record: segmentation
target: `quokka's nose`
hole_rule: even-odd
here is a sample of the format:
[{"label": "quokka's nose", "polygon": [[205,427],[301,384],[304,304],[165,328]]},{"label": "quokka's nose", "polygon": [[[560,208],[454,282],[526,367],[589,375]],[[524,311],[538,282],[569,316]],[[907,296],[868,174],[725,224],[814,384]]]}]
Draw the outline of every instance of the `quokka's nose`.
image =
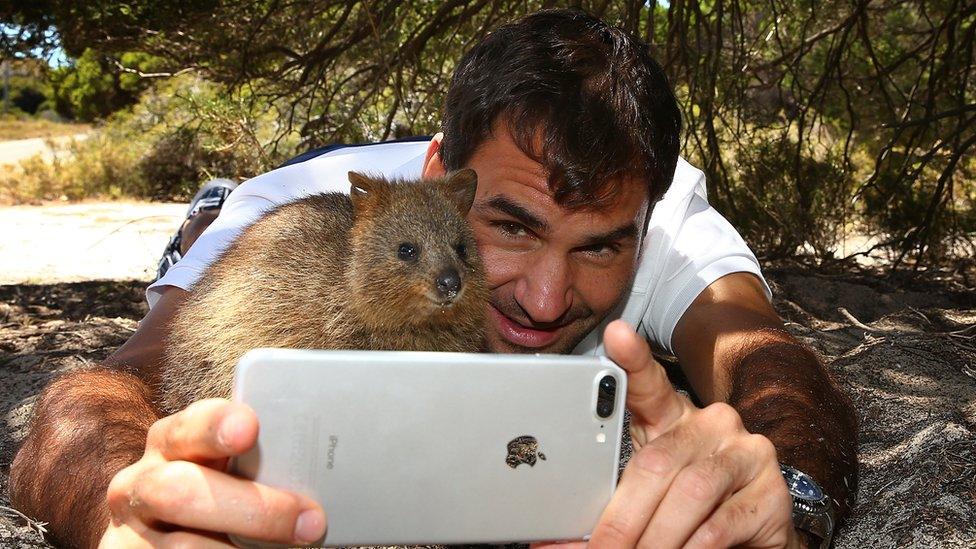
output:
[{"label": "quokka's nose", "polygon": [[439,296],[445,299],[452,299],[456,297],[461,287],[461,280],[460,275],[455,268],[449,268],[442,271],[436,278],[436,286]]}]

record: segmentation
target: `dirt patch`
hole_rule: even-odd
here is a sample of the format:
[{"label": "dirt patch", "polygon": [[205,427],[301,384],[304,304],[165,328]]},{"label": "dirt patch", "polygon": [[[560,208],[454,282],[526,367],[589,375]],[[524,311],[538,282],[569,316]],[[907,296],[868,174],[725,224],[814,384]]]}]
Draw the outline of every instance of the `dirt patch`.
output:
[{"label": "dirt patch", "polygon": [[[51,135],[43,137],[30,137],[0,141],[0,169],[15,170],[19,169],[18,164],[33,157],[39,157],[45,162],[51,163],[56,155],[56,151],[68,145],[73,141],[83,141],[89,137],[89,133],[77,133],[77,129],[68,127],[74,132],[61,135]],[[0,123],[0,133],[5,129]]]},{"label": "dirt patch", "polygon": [[[860,490],[852,519],[840,534],[836,547],[976,547],[976,292],[953,283],[894,282],[865,275],[839,275],[776,267],[765,271],[776,295],[775,304],[792,333],[819,351],[858,408],[861,424],[859,451]],[[0,286],[0,411],[4,415],[0,435],[0,505],[7,505],[6,474],[38,390],[57,373],[96,363],[128,337],[145,311],[143,281]],[[40,536],[21,520],[0,513],[0,547],[47,547]]]},{"label": "dirt patch", "polygon": [[[144,290],[146,283],[138,281],[105,281],[38,285],[0,285],[0,441],[0,505],[8,506],[7,477],[9,466],[26,426],[36,396],[40,389],[59,373],[96,364],[127,339],[146,310]],[[49,547],[35,529],[11,513],[0,510],[0,547]]]},{"label": "dirt patch", "polygon": [[[90,133],[92,129],[90,124],[67,123],[57,122],[40,118],[19,118],[6,116],[8,117],[0,117],[0,151],[8,142],[36,138],[46,139],[46,138],[81,135]],[[4,158],[0,153],[0,163]]]},{"label": "dirt patch", "polygon": [[143,279],[153,276],[162,251],[186,215],[186,204],[135,202],[50,203],[40,206],[26,206],[0,207],[0,257],[4,258],[0,266],[0,284],[35,284],[114,279],[118,280]]}]

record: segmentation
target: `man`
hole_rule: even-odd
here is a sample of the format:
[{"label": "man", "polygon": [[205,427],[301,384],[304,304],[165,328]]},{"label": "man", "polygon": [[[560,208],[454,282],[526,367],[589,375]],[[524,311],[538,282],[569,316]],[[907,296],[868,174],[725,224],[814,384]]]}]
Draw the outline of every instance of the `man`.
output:
[{"label": "man", "polygon": [[[811,475],[844,511],[854,480],[854,422],[850,407],[811,352],[786,334],[772,307],[756,259],[731,227],[707,204],[702,174],[678,158],[679,111],[661,70],[638,41],[578,11],[545,11],[498,29],[461,59],[445,105],[443,132],[432,139],[315,151],[242,185],[230,195],[216,220],[199,236],[200,222],[185,227],[186,255],[147,291],[152,309],[128,342],[105,362],[106,369],[72,374],[52,383],[40,400],[32,430],[11,469],[15,505],[48,523],[59,539],[78,545],[133,546],[159,545],[226,546],[226,533],[284,543],[305,543],[319,538],[327,530],[324,510],[306,498],[222,474],[227,458],[244,452],[255,442],[258,421],[247,407],[221,400],[201,401],[172,416],[160,418],[152,405],[164,338],[175,308],[192,297],[192,282],[240,230],[269,207],[309,193],[345,189],[348,169],[430,178],[464,166],[477,170],[479,189],[469,217],[486,266],[491,293],[489,345],[494,352],[604,352],[626,369],[635,453],[589,542],[598,546],[800,546],[805,540],[829,535],[832,525],[829,501],[806,515],[805,536],[790,521],[792,501],[778,461]],[[646,341],[675,354],[705,408],[698,409],[672,389]],[[793,491],[808,478],[790,470]]]}]

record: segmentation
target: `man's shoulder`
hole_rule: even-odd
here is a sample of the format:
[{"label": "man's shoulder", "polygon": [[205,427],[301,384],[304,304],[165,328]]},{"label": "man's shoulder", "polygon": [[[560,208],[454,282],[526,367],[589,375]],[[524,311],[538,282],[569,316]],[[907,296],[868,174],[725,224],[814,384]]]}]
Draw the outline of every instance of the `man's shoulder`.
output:
[{"label": "man's shoulder", "polygon": [[625,319],[642,326],[651,340],[670,352],[674,326],[700,292],[717,279],[734,272],[750,272],[762,279],[760,266],[753,253],[732,225],[709,203],[704,173],[683,159],[679,158],[672,184],[662,199],[656,204],[651,216],[631,294],[625,306]]},{"label": "man's shoulder", "polygon": [[316,149],[290,159],[277,168],[248,180],[232,193],[230,200],[232,204],[246,197],[262,199],[273,204],[279,204],[312,194],[334,192],[349,192],[348,171],[356,171],[376,176],[411,179],[421,175],[425,154],[431,137],[413,137],[386,142],[355,144],[334,144]]},{"label": "man's shoulder", "polygon": [[673,202],[677,200],[684,200],[693,194],[697,194],[707,201],[707,192],[704,173],[685,159],[679,156],[676,166],[672,182],[662,199],[665,202]]},{"label": "man's shoulder", "polygon": [[376,142],[348,144],[338,143],[323,146],[298,155],[286,161],[278,167],[281,168],[301,163],[317,158],[324,158],[341,154],[348,154],[369,156],[397,151],[402,152],[408,152],[414,149],[425,150],[426,144],[430,142],[433,136],[412,136],[391,140]]}]

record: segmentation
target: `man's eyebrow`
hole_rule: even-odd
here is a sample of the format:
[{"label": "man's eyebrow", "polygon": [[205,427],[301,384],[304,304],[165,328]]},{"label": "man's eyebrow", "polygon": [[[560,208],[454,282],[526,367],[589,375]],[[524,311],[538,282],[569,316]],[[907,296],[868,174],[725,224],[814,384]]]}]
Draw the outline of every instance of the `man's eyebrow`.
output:
[{"label": "man's eyebrow", "polygon": [[549,232],[549,227],[548,223],[523,207],[505,196],[497,195],[487,201],[486,206],[493,208],[516,219],[534,231],[541,232]]},{"label": "man's eyebrow", "polygon": [[638,231],[636,224],[633,221],[627,224],[605,233],[599,234],[588,235],[581,244],[580,247],[586,247],[593,246],[615,242],[621,240],[636,238]]}]

